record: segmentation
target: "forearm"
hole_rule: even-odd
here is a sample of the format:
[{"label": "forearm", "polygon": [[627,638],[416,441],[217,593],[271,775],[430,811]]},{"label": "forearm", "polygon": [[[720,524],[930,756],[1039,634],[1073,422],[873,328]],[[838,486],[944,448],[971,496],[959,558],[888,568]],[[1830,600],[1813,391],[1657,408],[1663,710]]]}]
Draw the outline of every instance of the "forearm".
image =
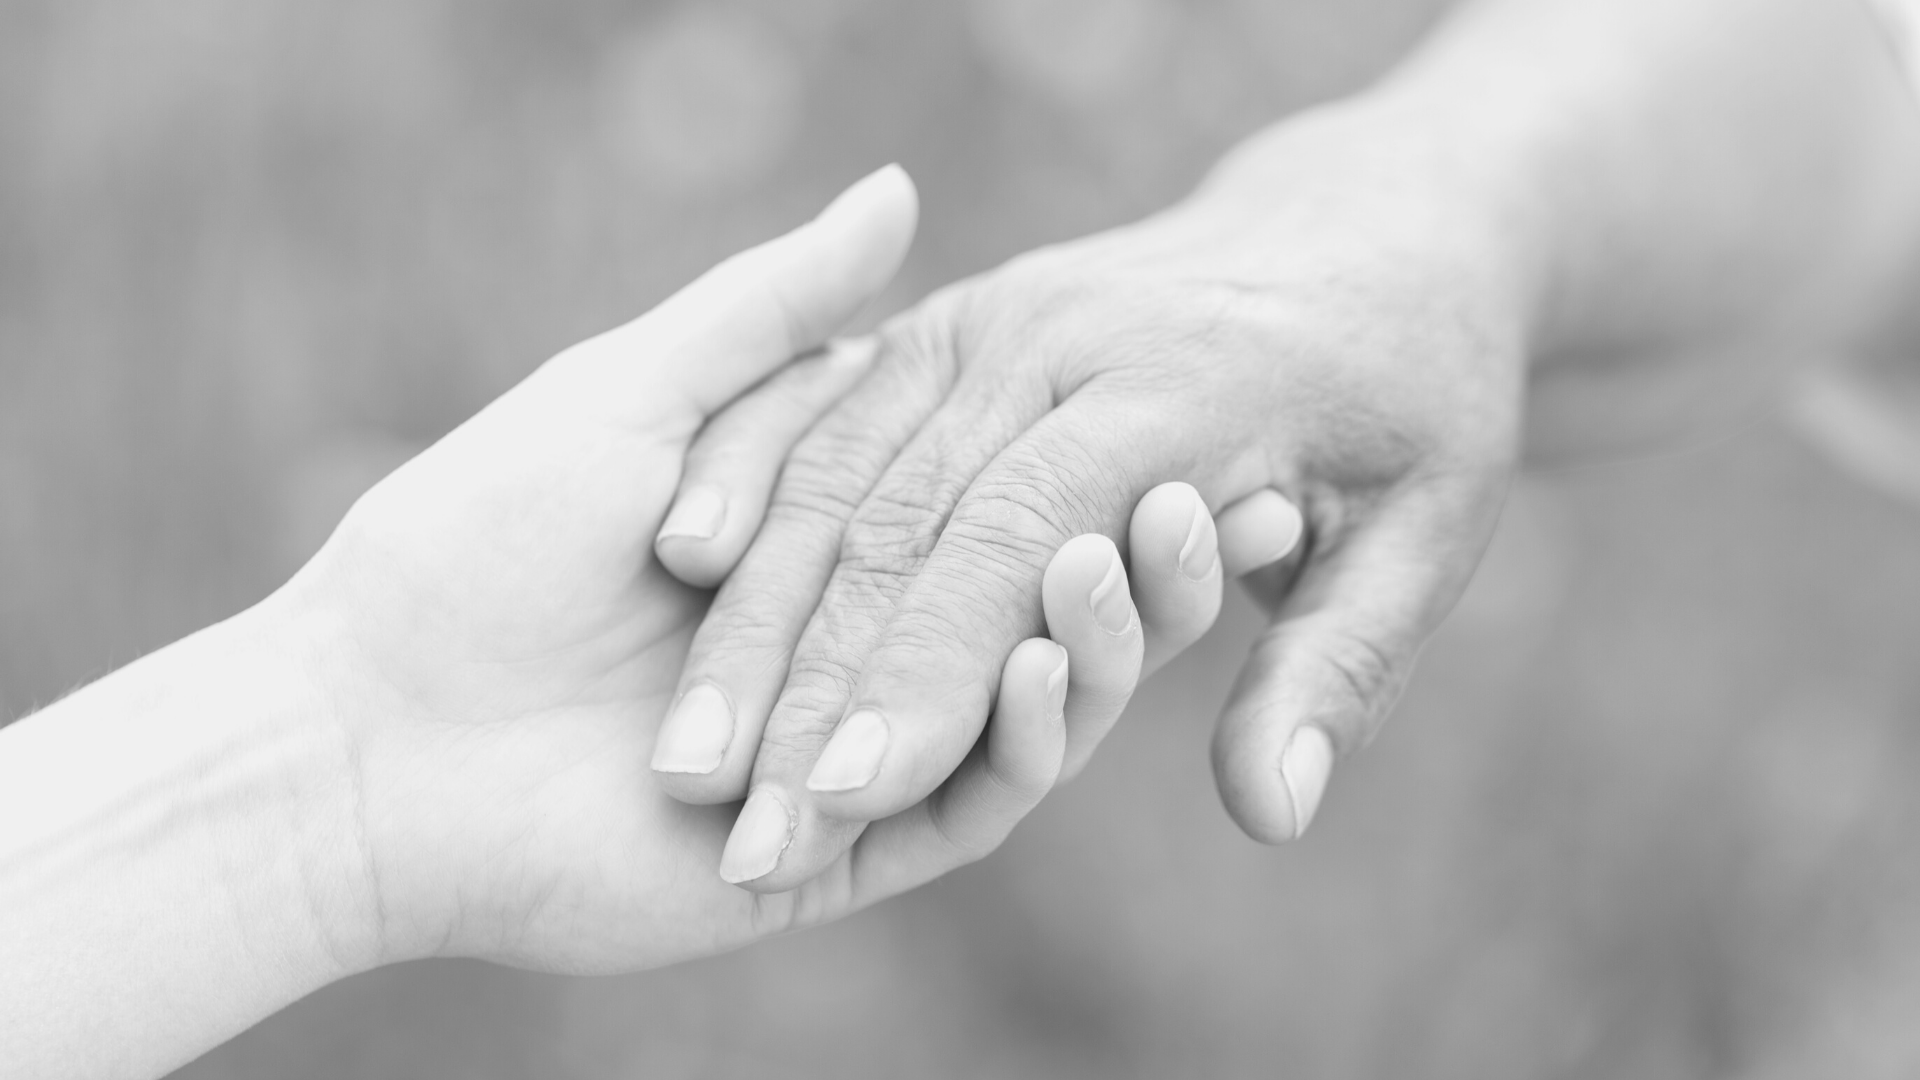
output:
[{"label": "forearm", "polygon": [[1533,338],[1541,364],[1694,344],[1715,338],[1842,333],[1870,312],[1912,248],[1920,199],[1920,114],[1879,27],[1856,0],[1484,0],[1464,10],[1379,91],[1442,112],[1464,143],[1510,157],[1533,195],[1532,252],[1540,283]]},{"label": "forearm", "polygon": [[353,835],[355,804],[338,734],[317,711],[295,630],[258,608],[142,659],[0,732],[0,1075],[37,1077],[136,1077],[161,1075],[320,985],[376,962],[379,952],[367,881]]},{"label": "forearm", "polygon": [[[1920,113],[1871,14],[1855,0],[1486,0],[1464,7],[1379,86],[1355,99],[1276,125],[1230,155],[1204,190],[1252,199],[1277,190],[1293,195],[1313,172],[1345,202],[1425,216],[1426,237],[1445,236],[1452,264],[1525,339],[1536,393],[1629,363],[1644,365],[1687,353],[1694,363],[1665,366],[1697,386],[1633,384],[1634,407],[1673,408],[1687,395],[1726,396],[1730,384],[1698,356],[1725,353],[1729,364],[1765,364],[1768,354],[1817,354],[1885,315],[1910,265],[1920,210]],[[1595,397],[1582,385],[1579,407],[1595,413]]]}]

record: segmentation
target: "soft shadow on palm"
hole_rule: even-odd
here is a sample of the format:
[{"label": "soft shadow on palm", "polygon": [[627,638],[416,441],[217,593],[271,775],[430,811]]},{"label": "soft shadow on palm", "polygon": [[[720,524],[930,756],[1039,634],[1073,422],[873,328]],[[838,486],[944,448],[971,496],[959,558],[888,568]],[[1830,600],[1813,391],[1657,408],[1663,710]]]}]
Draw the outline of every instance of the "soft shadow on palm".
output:
[{"label": "soft shadow on palm", "polygon": [[793,927],[827,921],[939,875],[992,849],[1051,785],[1059,763],[1043,701],[1060,649],[1029,650],[1017,668],[1020,708],[1009,739],[986,741],[988,762],[961,776],[954,814],[932,799],[888,821],[803,890],[761,897],[723,882],[716,872],[737,805],[686,806],[662,793],[647,761],[708,596],[671,578],[651,548],[679,481],[688,447],[701,425],[754,385],[783,377],[877,293],[898,266],[913,231],[915,195],[903,172],[885,169],[851,189],[810,225],[728,261],[640,319],[569,349],[364,495],[320,553],[285,589],[327,645],[316,676],[330,685],[359,810],[359,841],[377,894],[388,959],[465,954],[557,971],[628,971],[722,950]]},{"label": "soft shadow on palm", "polygon": [[[540,419],[510,396],[366,495],[308,574],[327,588],[350,590],[346,603],[381,616],[364,622],[355,648],[377,675],[378,699],[352,719],[370,784],[399,793],[394,812],[412,830],[427,821],[438,834],[425,865],[376,868],[402,920],[413,910],[461,913],[452,924],[407,929],[444,942],[442,949],[567,970],[624,970],[727,948],[780,925],[791,900],[764,903],[720,881],[715,872],[734,807],[687,807],[657,791],[645,763],[707,596],[670,578],[647,550],[677,476],[679,448],[585,423],[528,437]],[[461,897],[431,895],[439,882],[466,882]],[[419,851],[419,844],[376,841],[371,849]],[[513,450],[540,445],[539,461]],[[475,490],[460,491],[462,476],[475,476]]]}]

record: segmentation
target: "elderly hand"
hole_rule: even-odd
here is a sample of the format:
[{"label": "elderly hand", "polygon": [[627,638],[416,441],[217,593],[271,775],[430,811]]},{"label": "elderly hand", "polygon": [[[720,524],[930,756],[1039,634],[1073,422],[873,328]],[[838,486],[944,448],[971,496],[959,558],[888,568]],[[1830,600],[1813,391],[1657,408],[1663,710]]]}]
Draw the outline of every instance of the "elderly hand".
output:
[{"label": "elderly hand", "polygon": [[[759,530],[698,632],[654,765],[666,790],[697,804],[741,798],[773,808],[734,829],[722,874],[762,892],[789,889],[831,864],[867,823],[919,802],[966,754],[985,723],[998,666],[1015,643],[1043,628],[1039,588],[1050,553],[1078,532],[1122,537],[1134,500],[1165,480],[1190,481],[1212,507],[1283,519],[1291,500],[1308,522],[1304,561],[1272,571],[1292,578],[1217,731],[1214,762],[1227,809],[1257,839],[1293,838],[1312,814],[1333,757],[1366,742],[1404,683],[1422,642],[1457,597],[1490,535],[1514,461],[1524,375],[1518,275],[1503,259],[1493,213],[1476,216],[1461,176],[1407,176],[1400,160],[1370,160],[1366,140],[1310,123],[1295,128],[1297,172],[1278,167],[1221,178],[1181,207],[1131,227],[1033,253],[935,296],[888,327],[878,367],[792,449]],[[662,557],[695,578],[731,564],[746,537],[663,535]],[[719,437],[695,448],[683,490],[713,501],[744,471]],[[1083,764],[1105,726],[1069,717],[1068,773]],[[1096,590],[1091,616],[1111,633],[1130,633],[1124,605]],[[1221,572],[1176,550],[1152,553],[1196,579]],[[1292,544],[1281,521],[1268,560]],[[1250,551],[1230,571],[1264,561]]]}]

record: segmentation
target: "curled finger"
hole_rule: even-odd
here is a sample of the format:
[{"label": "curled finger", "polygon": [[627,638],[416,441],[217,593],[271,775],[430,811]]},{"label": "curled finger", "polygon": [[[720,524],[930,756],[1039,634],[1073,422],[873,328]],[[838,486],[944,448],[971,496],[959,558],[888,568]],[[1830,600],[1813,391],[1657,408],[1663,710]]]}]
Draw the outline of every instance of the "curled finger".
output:
[{"label": "curled finger", "polygon": [[852,849],[854,904],[860,907],[914,887],[991,853],[1050,790],[1059,776],[1066,743],[1065,719],[1072,665],[1067,649],[1043,638],[1023,640],[1003,667],[998,698],[983,738],[944,785],[914,807],[870,825]]}]

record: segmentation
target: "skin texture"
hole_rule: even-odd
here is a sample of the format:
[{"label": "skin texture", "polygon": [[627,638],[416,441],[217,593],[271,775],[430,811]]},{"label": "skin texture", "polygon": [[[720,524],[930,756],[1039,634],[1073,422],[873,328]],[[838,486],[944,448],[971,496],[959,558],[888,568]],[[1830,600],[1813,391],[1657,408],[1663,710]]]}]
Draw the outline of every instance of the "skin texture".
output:
[{"label": "skin texture", "polygon": [[[849,379],[836,368],[857,343],[796,361],[885,283],[913,229],[914,191],[897,169],[859,184],[814,223],[729,262],[643,318],[571,349],[363,496],[315,560],[268,600],[0,730],[0,1057],[9,1076],[158,1076],[308,991],[355,971],[414,957],[464,955],[567,973],[625,971],[708,954],[848,914],[987,854],[1054,784],[1073,730],[1110,726],[1134,689],[1146,640],[1166,655],[1191,645],[1218,613],[1221,581],[1211,521],[1193,490],[1174,484],[1143,500],[1131,523],[1144,548],[1183,548],[1198,529],[1197,558],[1216,567],[1199,581],[1168,581],[1173,564],[1140,568],[1138,610],[1112,542],[1094,535],[1064,545],[1046,572],[1051,635],[1018,642],[996,673],[996,706],[985,736],[927,799],[873,826],[830,872],[777,897],[738,890],[713,873],[735,822],[766,821],[766,804],[690,806],[668,797],[645,766],[708,595],[671,578],[650,553],[690,441],[704,419],[756,382],[755,415],[801,431]],[[1117,571],[1127,634],[1108,634],[1088,621],[1089,592]],[[98,1037],[99,1016],[113,1017],[113,1038]]]},{"label": "skin texture", "polygon": [[[1232,694],[1214,741],[1214,765],[1227,811],[1257,840],[1292,839],[1312,810],[1290,763],[1352,752],[1373,735],[1479,558],[1525,444],[1558,458],[1656,445],[1678,431],[1696,437],[1763,398],[1784,364],[1843,342],[1870,314],[1912,241],[1917,170],[1909,100],[1874,29],[1856,8],[1810,0],[1490,3],[1468,6],[1375,92],[1280,124],[1234,151],[1191,199],[1144,222],[1030,254],[938,294],[887,326],[875,370],[793,448],[762,526],[695,637],[683,687],[714,686],[732,703],[731,737],[716,769],[662,778],[676,797],[703,804],[768,789],[793,810],[794,830],[775,867],[748,887],[775,893],[807,880],[874,821],[922,797],[981,730],[999,656],[1042,624],[1034,590],[1049,552],[1085,530],[1122,538],[1127,508],[1155,483],[1183,479],[1224,515],[1258,492],[1275,490],[1304,513],[1305,553],[1260,582],[1275,615]],[[889,741],[865,785],[808,785],[846,716],[884,714]],[[1082,764],[1093,739],[1070,748],[1068,772]]]},{"label": "skin texture", "polygon": [[[1517,446],[1523,372],[1515,325],[1479,298],[1500,293],[1465,249],[1444,258],[1452,222],[1401,215],[1420,240],[1350,226],[1372,213],[1333,191],[1301,191],[1300,212],[1259,224],[1231,200],[1195,204],[1126,230],[1034,254],[940,295],[888,329],[878,369],[794,449],[759,537],[721,593],[692,651],[687,680],[722,686],[740,709],[771,716],[751,764],[753,785],[775,785],[801,818],[793,843],[760,888],[790,888],[859,831],[857,823],[923,797],[940,770],[922,763],[958,760],[978,733],[998,656],[1042,623],[1033,595],[1049,551],[1081,531],[1123,536],[1128,508],[1161,480],[1187,480],[1215,507],[1275,489],[1304,510],[1315,547],[1280,629],[1262,648],[1287,654],[1286,692],[1313,708],[1315,722],[1343,749],[1359,745],[1381,719],[1421,641],[1458,594],[1491,530]],[[1255,835],[1282,840],[1297,832],[1290,793],[1268,782],[1293,727],[1224,728],[1220,776],[1236,815]],[[842,717],[865,707],[887,715],[893,739],[878,775],[857,791],[807,792],[812,763]],[[674,778],[689,797],[735,797],[750,761],[734,752],[713,775]],[[1069,772],[1084,764],[1096,738],[1070,747]],[[1417,321],[1373,320],[1381,309],[1417,313]]]},{"label": "skin texture", "polygon": [[[570,351],[363,499],[323,554],[275,598],[0,731],[0,1060],[36,1076],[152,1076],[332,977],[405,956],[469,954],[563,970],[608,970],[696,954],[849,910],[987,851],[1116,715],[1129,689],[1096,676],[1144,669],[1202,624],[1227,560],[1182,586],[1195,497],[1161,485],[1185,477],[1234,530],[1274,491],[1304,512],[1305,546],[1261,575],[1277,615],[1236,689],[1215,745],[1223,796],[1240,823],[1264,840],[1298,835],[1336,754],[1365,741],[1477,558],[1520,450],[1522,394],[1653,401],[1675,386],[1709,387],[1713,401],[1764,386],[1768,365],[1729,362],[1763,340],[1801,354],[1842,341],[1906,252],[1919,187],[1911,99],[1859,9],[1822,0],[1520,0],[1472,5],[1378,92],[1267,131],[1235,152],[1192,200],[1152,221],[1025,258],[937,297],[891,325],[874,366],[836,410],[798,436],[755,540],[695,636],[706,601],[648,557],[686,462],[726,460],[695,436],[717,409],[828,335],[892,271],[912,214],[874,232],[738,261],[641,321]],[[655,720],[699,680],[721,681],[740,712],[713,773],[646,775]],[[793,808],[778,860],[750,895],[713,878],[744,826],[727,805],[754,785]],[[883,709],[889,744],[868,783],[819,792],[807,786],[850,703]],[[1606,407],[1564,414],[1582,438],[1642,427]],[[1044,626],[1071,654],[1066,699],[1056,696],[1057,644],[1031,638]],[[1184,597],[1201,605],[1158,623],[1151,605]],[[1141,497],[1170,515],[1157,528],[1128,513]]]}]

